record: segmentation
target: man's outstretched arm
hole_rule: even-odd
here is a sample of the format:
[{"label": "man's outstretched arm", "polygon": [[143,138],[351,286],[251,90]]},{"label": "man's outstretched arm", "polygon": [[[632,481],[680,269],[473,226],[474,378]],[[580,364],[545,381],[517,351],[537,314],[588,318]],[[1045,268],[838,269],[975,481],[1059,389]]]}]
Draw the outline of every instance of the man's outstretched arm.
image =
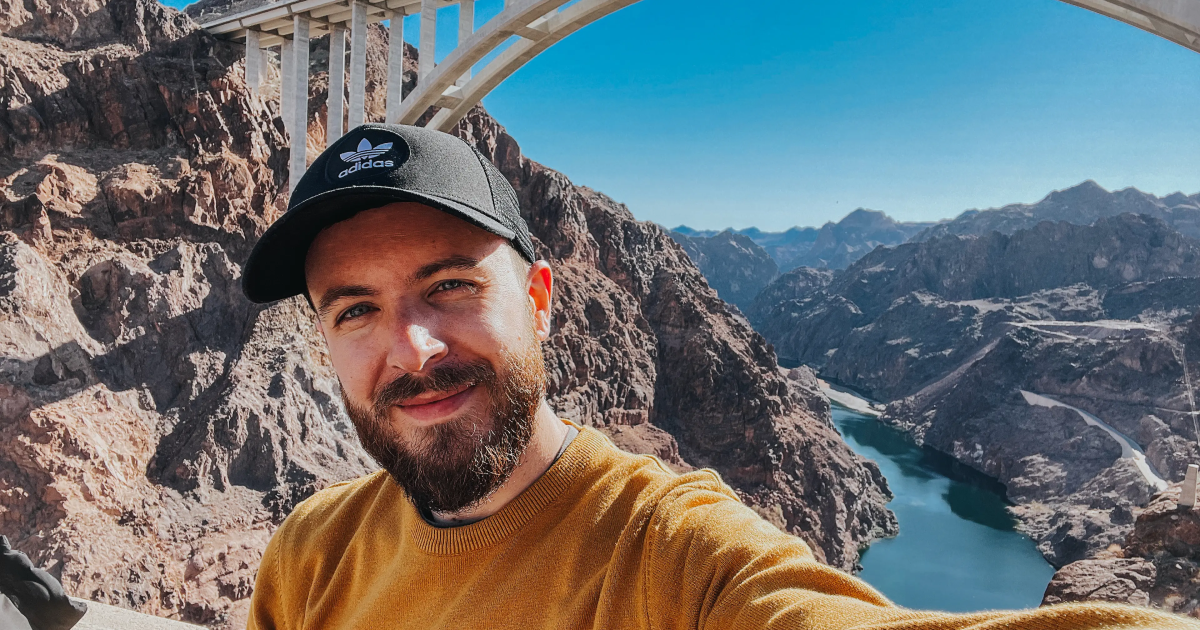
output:
[{"label": "man's outstretched arm", "polygon": [[1065,630],[1134,628],[1200,630],[1200,622],[1146,608],[1102,603],[1069,604],[1027,610],[956,614],[905,609],[891,603],[862,580],[817,562],[803,541],[782,532],[732,497],[727,487],[709,489],[683,486],[659,503],[647,532],[645,611],[651,628],[665,630],[696,628],[703,630],[766,629],[874,630],[985,629]]}]

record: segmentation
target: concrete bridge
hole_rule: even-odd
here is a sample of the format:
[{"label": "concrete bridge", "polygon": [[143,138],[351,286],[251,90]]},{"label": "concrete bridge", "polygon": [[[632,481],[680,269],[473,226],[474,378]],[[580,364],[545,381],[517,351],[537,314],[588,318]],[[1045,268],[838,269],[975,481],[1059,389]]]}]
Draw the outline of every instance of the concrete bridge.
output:
[{"label": "concrete bridge", "polygon": [[[326,33],[330,34],[327,144],[343,135],[343,116],[351,129],[364,121],[367,24],[389,20],[390,37],[386,107],[386,121],[413,125],[431,105],[441,108],[427,125],[446,132],[492,89],[535,56],[578,29],[637,0],[515,0],[477,30],[474,26],[474,0],[284,0],[214,17],[202,17],[201,26],[216,35],[246,43],[246,83],[255,91],[262,83],[267,58],[262,49],[279,47],[281,82],[281,114],[291,139],[290,182],[297,182],[306,168],[305,137],[308,92],[309,38]],[[420,14],[418,83],[414,91],[402,99],[404,16]],[[437,9],[454,4],[459,4],[458,45],[441,63],[434,64]],[[515,35],[518,39],[473,75],[472,68]],[[349,102],[345,104],[342,89],[346,80],[345,56],[347,42],[350,48]]]},{"label": "concrete bridge", "polygon": [[[525,63],[577,29],[639,0],[513,0],[497,15],[476,30],[474,26],[474,0],[279,0],[216,16],[201,16],[201,26],[216,35],[246,43],[246,80],[252,90],[260,87],[268,57],[262,50],[278,47],[281,69],[281,113],[291,139],[290,182],[298,181],[306,166],[305,136],[308,94],[309,38],[330,33],[327,144],[342,136],[344,115],[351,128],[364,122],[365,98],[366,25],[388,19],[390,32],[386,121],[413,125],[431,105],[440,108],[427,125],[448,132],[469,109]],[[1062,0],[1127,23],[1200,52],[1200,0]],[[420,15],[418,83],[414,91],[401,100],[404,15]],[[458,45],[441,63],[434,64],[437,9],[459,4]],[[473,67],[515,35],[519,39],[472,76]],[[342,89],[346,80],[345,56],[347,42],[350,48],[349,103],[345,103]]]}]

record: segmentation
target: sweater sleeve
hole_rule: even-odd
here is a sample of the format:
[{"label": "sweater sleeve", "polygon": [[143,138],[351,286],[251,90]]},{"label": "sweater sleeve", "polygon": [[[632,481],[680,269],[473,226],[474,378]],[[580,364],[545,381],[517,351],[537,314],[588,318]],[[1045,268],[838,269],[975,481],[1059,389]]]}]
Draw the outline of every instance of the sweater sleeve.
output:
[{"label": "sweater sleeve", "polygon": [[272,537],[261,559],[252,595],[247,630],[286,630],[291,627],[284,615],[283,594],[279,578],[280,572],[280,548],[285,529],[281,527]]},{"label": "sweater sleeve", "polygon": [[659,503],[648,525],[643,598],[649,627],[655,630],[695,628],[703,630],[779,629],[864,630],[998,629],[1059,630],[1106,628],[1200,628],[1200,623],[1147,609],[1111,604],[1070,604],[1020,611],[959,614],[911,610],[895,606],[862,580],[817,562],[804,542],[777,529],[731,496],[731,492],[719,482],[706,488],[678,487]]}]

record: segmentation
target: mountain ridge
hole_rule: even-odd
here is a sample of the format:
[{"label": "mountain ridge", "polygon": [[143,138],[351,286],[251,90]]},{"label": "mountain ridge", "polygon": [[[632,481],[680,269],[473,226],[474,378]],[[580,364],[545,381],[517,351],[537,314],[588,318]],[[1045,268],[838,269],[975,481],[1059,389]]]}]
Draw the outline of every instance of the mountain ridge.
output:
[{"label": "mountain ridge", "polygon": [[1043,221],[1065,221],[1088,226],[1100,219],[1128,213],[1148,215],[1163,221],[1181,233],[1194,238],[1200,238],[1200,192],[1190,196],[1176,192],[1160,197],[1133,187],[1109,191],[1090,179],[1076,185],[1051,192],[1040,200],[1031,204],[1018,203],[984,210],[968,210],[955,217],[932,226],[913,237],[913,241],[951,234],[960,235],[981,235],[993,231],[1009,234],[1020,229],[1027,229]]},{"label": "mountain ridge", "polygon": [[837,222],[830,221],[818,228],[797,226],[782,232],[766,232],[754,227],[739,229],[728,228],[723,230],[697,230],[681,225],[670,231],[700,241],[728,232],[745,236],[764,250],[777,264],[782,273],[799,266],[843,268],[879,245],[892,245],[904,242],[912,236],[931,226],[930,222],[899,222],[882,212],[860,208],[851,212]]}]

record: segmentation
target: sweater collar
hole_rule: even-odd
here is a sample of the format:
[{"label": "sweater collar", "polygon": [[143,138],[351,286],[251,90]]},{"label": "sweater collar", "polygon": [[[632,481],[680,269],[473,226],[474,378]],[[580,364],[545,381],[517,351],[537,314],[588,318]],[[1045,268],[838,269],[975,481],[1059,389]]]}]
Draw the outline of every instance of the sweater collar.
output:
[{"label": "sweater collar", "polygon": [[542,510],[565,492],[588,468],[593,466],[597,455],[602,451],[608,439],[593,429],[576,425],[580,432],[553,465],[530,486],[496,513],[476,522],[461,526],[444,528],[432,526],[426,522],[407,498],[403,500],[407,532],[419,549],[438,555],[455,555],[488,547],[510,537]]}]

